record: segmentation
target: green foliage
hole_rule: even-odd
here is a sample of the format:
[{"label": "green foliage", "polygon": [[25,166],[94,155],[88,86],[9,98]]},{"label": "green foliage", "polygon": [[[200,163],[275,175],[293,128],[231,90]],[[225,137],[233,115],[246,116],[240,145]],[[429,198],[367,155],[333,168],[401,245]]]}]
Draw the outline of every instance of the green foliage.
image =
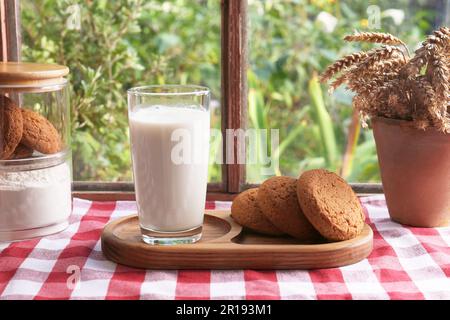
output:
[{"label": "green foliage", "polygon": [[[68,65],[70,69],[74,163],[74,178],[78,180],[131,180],[131,167],[128,140],[126,90],[132,86],[148,84],[184,83],[201,84],[210,87],[213,94],[212,127],[220,127],[220,110],[217,105],[220,100],[220,1],[216,0],[120,0],[116,1],[98,0],[83,1],[69,0],[22,0],[23,59],[28,61],[53,62]],[[323,94],[319,85],[311,81],[312,75],[322,71],[330,62],[346,53],[354,51],[354,44],[344,44],[341,37],[355,29],[364,30],[368,28],[367,7],[375,1],[311,0],[269,1],[249,0],[250,40],[249,97],[249,123],[253,128],[280,128],[280,145],[271,154],[280,155],[280,174],[298,175],[299,171],[316,167],[325,167],[338,170],[345,147],[349,122],[351,118],[350,97],[345,91],[339,90],[331,97]],[[422,0],[411,1],[403,0],[396,1],[380,0],[375,2],[382,11],[381,30],[395,34],[415,45],[432,26],[435,12]],[[370,181],[379,179],[375,148],[370,132],[362,130],[355,148],[350,180]],[[337,18],[337,25],[331,33],[316,19],[323,10]],[[385,10],[391,8],[402,9],[407,15],[399,26]],[[249,182],[257,182],[264,178],[256,166],[248,170]],[[220,165],[212,165],[209,172],[211,181],[221,181]],[[78,7],[80,14],[80,30],[70,24]],[[220,138],[212,141],[211,156],[220,151]]]},{"label": "green foliage", "polygon": [[[212,89],[213,99],[220,98],[220,8],[217,0],[192,2],[187,0],[161,1],[123,0],[117,1],[96,0],[92,1],[52,0],[21,1],[23,33],[23,58],[28,61],[58,63],[70,66],[74,167],[74,180],[131,180],[131,163],[128,139],[128,132],[126,90],[132,86],[148,84],[187,83],[206,85]],[[212,126],[220,127],[219,108],[213,108]],[[220,171],[217,166],[213,166],[211,180],[216,181],[220,179]],[[77,20],[76,11],[79,7],[80,30],[69,23]]]},{"label": "green foliage", "polygon": [[[380,10],[380,28],[372,31],[390,32],[406,40],[412,50],[418,44],[422,36],[432,29],[436,14],[441,15],[432,5],[428,5],[423,1],[398,0],[394,2],[386,0],[369,1],[318,0],[266,1],[249,0],[250,28],[250,69],[248,73],[251,96],[249,102],[251,125],[257,127],[252,117],[252,95],[258,96],[258,104],[264,106],[264,112],[258,113],[265,116],[265,120],[258,120],[258,124],[265,123],[264,128],[279,128],[283,151],[280,160],[280,174],[297,176],[301,171],[319,167],[323,167],[336,171],[341,170],[350,122],[352,117],[351,95],[343,89],[338,90],[331,96],[322,93],[323,89],[314,79],[314,75],[323,71],[329,63],[341,56],[357,50],[356,44],[345,43],[342,39],[345,34],[352,33],[354,29],[362,31],[369,30],[368,6],[375,4]],[[346,178],[351,181],[380,181],[375,145],[371,131],[361,130],[353,150],[353,161],[349,163],[350,169]],[[336,17],[336,25],[331,32],[318,17],[323,11]],[[259,182],[266,178],[252,170],[249,176],[250,182]],[[405,15],[400,24],[395,20],[403,11]],[[311,106],[308,112],[304,113],[306,106]],[[396,9],[401,11],[393,11],[388,9]]]}]

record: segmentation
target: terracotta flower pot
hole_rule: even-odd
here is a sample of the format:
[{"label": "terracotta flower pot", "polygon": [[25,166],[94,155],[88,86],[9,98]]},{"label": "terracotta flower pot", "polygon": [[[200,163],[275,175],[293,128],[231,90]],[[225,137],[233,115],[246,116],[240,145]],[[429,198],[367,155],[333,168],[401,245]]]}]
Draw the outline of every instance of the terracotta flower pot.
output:
[{"label": "terracotta flower pot", "polygon": [[448,225],[450,221],[450,134],[445,134],[433,129],[421,130],[414,128],[410,122],[383,118],[373,118],[372,122],[381,172],[383,187],[390,215],[393,220],[408,225],[419,227],[436,227]]}]

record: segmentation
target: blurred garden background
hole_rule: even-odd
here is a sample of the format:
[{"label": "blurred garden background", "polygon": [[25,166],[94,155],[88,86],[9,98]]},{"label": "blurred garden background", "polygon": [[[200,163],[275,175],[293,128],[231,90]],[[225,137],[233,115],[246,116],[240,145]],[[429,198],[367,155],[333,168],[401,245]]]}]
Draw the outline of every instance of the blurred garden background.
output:
[{"label": "blurred garden background", "polygon": [[[131,180],[131,162],[128,137],[126,90],[132,86],[148,84],[201,84],[212,88],[212,127],[220,128],[220,0],[121,0],[117,1],[97,0],[84,1],[58,0],[21,0],[23,45],[22,58],[26,61],[57,63],[69,66],[71,87],[74,175],[75,180],[123,181]],[[280,146],[271,152],[280,156],[280,168],[276,173],[296,176],[303,170],[318,167],[324,167],[342,173],[349,181],[368,182],[380,181],[374,141],[370,130],[360,130],[358,126],[352,126],[351,95],[342,88],[329,97],[326,87],[318,84],[317,75],[331,62],[340,56],[361,49],[356,45],[342,42],[343,36],[354,30],[388,32],[401,37],[413,49],[435,27],[449,24],[449,0],[346,1],[341,0],[249,0],[249,95],[248,126],[254,128],[274,128],[280,130]],[[257,165],[247,165],[247,181],[253,183],[265,179]],[[220,165],[210,165],[210,181],[221,181]],[[212,155],[220,148],[220,141],[212,141]]]}]

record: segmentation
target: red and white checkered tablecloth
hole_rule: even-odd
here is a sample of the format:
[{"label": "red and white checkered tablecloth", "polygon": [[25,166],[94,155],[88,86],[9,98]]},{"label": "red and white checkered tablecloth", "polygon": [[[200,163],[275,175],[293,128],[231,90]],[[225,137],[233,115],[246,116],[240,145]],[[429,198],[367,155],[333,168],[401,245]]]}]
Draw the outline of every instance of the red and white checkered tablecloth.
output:
[{"label": "red and white checkered tablecloth", "polygon": [[[230,271],[213,270],[203,271],[188,270],[172,271],[163,270],[153,271],[133,269],[112,263],[103,257],[99,240],[103,226],[110,220],[134,213],[136,209],[135,202],[93,202],[75,199],[69,228],[58,234],[42,238],[19,242],[0,244],[0,299],[7,299],[450,299],[450,228],[428,229],[404,227],[389,220],[384,198],[379,196],[362,198],[368,220],[374,232],[374,250],[368,258],[356,264],[339,268],[307,271],[303,270],[275,271],[234,270]],[[230,207],[230,202],[208,202],[207,209],[226,209]]]}]

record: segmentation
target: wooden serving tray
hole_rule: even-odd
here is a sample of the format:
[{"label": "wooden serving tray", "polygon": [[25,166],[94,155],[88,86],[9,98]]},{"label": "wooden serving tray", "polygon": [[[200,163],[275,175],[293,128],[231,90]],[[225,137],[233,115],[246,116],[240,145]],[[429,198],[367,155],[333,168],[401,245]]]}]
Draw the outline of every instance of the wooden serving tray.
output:
[{"label": "wooden serving tray", "polygon": [[169,246],[145,244],[141,239],[137,215],[133,215],[115,220],[106,225],[103,231],[101,239],[103,253],[106,258],[120,264],[138,268],[151,269],[312,269],[337,267],[355,263],[367,257],[372,250],[373,232],[369,226],[365,225],[363,231],[357,238],[345,241],[329,243],[299,243],[295,239],[287,237],[272,237],[259,235],[243,228],[233,221],[228,211],[214,211],[206,211],[203,228],[203,235],[201,240],[194,244],[184,244]]}]

